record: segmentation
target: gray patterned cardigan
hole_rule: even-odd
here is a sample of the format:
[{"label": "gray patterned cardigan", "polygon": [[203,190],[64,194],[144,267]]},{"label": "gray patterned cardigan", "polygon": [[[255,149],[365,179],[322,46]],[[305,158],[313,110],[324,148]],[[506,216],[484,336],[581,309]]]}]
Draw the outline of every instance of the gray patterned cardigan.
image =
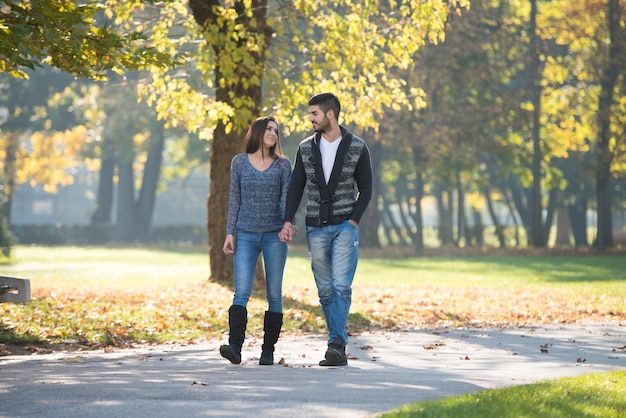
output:
[{"label": "gray patterned cardigan", "polygon": [[341,127],[342,140],[337,151],[335,162],[328,184],[326,184],[322,167],[322,161],[320,147],[321,134],[317,133],[303,140],[299,145],[287,197],[285,212],[285,222],[294,218],[306,187],[307,194],[306,219],[306,226],[321,226],[339,224],[350,219],[359,222],[372,196],[372,171],[369,150],[364,141]]}]

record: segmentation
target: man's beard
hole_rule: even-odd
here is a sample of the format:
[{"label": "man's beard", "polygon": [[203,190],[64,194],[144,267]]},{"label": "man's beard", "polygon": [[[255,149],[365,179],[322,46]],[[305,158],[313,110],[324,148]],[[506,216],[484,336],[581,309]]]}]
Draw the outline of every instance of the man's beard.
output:
[{"label": "man's beard", "polygon": [[325,133],[329,130],[330,126],[330,121],[327,119],[329,118],[324,118],[324,120],[314,128],[314,131],[318,133]]}]

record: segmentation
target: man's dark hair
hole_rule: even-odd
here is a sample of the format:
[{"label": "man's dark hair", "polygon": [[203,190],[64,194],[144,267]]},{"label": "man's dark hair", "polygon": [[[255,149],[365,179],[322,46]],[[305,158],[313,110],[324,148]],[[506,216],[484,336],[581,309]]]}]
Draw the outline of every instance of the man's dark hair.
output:
[{"label": "man's dark hair", "polygon": [[338,122],[341,108],[340,102],[338,98],[334,94],[330,93],[321,93],[313,96],[309,99],[308,106],[319,106],[325,113],[329,110],[333,110],[333,111]]}]

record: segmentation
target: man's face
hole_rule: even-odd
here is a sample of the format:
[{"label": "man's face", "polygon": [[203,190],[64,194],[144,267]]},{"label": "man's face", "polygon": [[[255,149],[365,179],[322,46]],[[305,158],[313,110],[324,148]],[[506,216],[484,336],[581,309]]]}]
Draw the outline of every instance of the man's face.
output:
[{"label": "man's face", "polygon": [[330,120],[320,107],[316,105],[311,105],[313,106],[309,106],[309,119],[315,132],[324,133],[330,130]]}]

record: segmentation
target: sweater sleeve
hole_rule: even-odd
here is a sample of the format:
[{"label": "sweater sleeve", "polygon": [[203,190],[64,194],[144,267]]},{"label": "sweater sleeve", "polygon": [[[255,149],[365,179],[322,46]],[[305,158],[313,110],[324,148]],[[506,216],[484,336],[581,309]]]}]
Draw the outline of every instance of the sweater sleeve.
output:
[{"label": "sweater sleeve", "polygon": [[230,185],[229,202],[227,223],[226,230],[226,234],[233,234],[235,230],[239,211],[241,204],[241,193],[240,182],[242,159],[237,155],[231,160],[230,179]]},{"label": "sweater sleeve", "polygon": [[354,206],[354,208],[350,218],[359,223],[362,216],[371,200],[373,187],[373,176],[371,164],[371,159],[368,147],[365,145],[362,150],[359,160],[356,166],[354,175],[358,191],[358,196]]},{"label": "sweater sleeve", "polygon": [[285,209],[284,222],[289,222],[293,223],[295,220],[295,216],[302,198],[306,181],[306,175],[299,148],[296,154],[295,163],[288,189],[286,199],[286,205]]}]

